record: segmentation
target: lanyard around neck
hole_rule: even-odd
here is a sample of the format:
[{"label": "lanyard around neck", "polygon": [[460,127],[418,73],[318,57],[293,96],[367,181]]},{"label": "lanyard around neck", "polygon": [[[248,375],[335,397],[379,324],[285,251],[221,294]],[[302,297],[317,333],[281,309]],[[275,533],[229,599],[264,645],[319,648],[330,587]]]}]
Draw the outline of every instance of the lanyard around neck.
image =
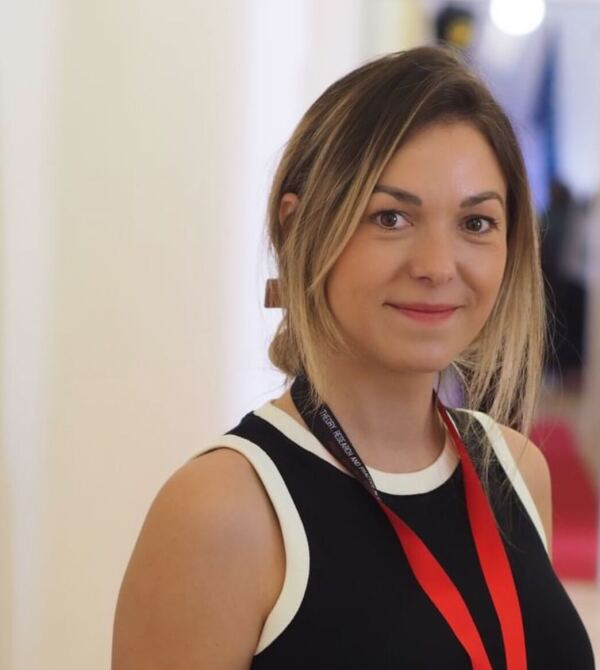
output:
[{"label": "lanyard around neck", "polygon": [[[350,470],[358,481],[376,501],[392,525],[418,583],[444,618],[468,654],[474,670],[493,670],[477,628],[469,610],[457,587],[420,537],[393,511],[383,502],[368,470],[328,406],[322,403],[316,410],[307,409],[310,385],[306,377],[297,377],[291,387],[291,395],[296,407],[311,430],[327,450]],[[471,530],[482,571],[499,620],[504,644],[507,670],[526,670],[527,664],[521,609],[506,551],[496,525],[496,521],[478,476],[462,441],[440,400],[436,397],[436,404],[460,457],[464,483],[467,509]]]}]

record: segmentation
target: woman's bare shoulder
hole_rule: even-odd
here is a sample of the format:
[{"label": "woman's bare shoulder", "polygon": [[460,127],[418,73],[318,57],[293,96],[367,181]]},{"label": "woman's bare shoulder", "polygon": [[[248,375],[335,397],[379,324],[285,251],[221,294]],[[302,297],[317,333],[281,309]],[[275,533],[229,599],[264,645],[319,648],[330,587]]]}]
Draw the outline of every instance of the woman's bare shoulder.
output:
[{"label": "woman's bare shoulder", "polygon": [[284,569],[283,545],[277,518],[259,477],[244,456],[230,449],[218,448],[190,461],[171,476],[157,494],[148,512],[123,580],[116,611],[113,642],[113,670],[155,670],[195,667],[199,669],[236,670],[249,667],[264,621],[280,592]]},{"label": "woman's bare shoulder", "polygon": [[498,424],[503,436],[540,515],[545,532],[549,550],[552,545],[552,517],[551,474],[546,458],[540,448],[523,434],[503,424]]}]

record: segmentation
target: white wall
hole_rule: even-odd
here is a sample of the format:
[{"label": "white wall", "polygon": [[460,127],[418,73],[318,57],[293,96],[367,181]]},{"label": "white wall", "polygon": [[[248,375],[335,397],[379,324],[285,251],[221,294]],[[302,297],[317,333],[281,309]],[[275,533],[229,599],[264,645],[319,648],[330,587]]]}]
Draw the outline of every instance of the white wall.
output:
[{"label": "white wall", "polygon": [[41,626],[40,596],[44,577],[40,568],[41,534],[45,520],[44,498],[40,490],[45,464],[48,457],[49,367],[48,343],[49,327],[48,281],[50,274],[51,216],[50,209],[50,152],[55,65],[52,61],[57,15],[51,0],[24,1],[0,4],[0,241],[2,257],[0,279],[0,431],[0,668],[12,668],[17,655],[22,659],[21,668],[32,667],[29,631]]}]

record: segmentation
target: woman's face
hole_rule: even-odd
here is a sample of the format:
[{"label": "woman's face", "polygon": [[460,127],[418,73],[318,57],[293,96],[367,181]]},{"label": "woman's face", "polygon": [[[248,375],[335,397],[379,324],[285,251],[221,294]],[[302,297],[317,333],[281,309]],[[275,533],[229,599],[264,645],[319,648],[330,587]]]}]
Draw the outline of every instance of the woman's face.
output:
[{"label": "woman's face", "polygon": [[457,122],[450,124],[435,124],[419,131],[401,147],[386,166],[370,199],[359,226],[331,271],[326,287],[330,308],[354,350],[365,362],[397,371],[430,372],[442,370],[475,339],[489,316],[499,291],[505,267],[507,252],[506,183],[494,153],[481,133],[469,123]]}]

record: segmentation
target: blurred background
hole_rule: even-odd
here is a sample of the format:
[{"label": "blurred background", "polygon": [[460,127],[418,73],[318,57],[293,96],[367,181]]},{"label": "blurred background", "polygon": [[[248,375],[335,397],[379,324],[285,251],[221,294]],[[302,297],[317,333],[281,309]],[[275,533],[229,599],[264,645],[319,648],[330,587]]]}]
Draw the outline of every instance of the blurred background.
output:
[{"label": "blurred background", "polygon": [[147,509],[161,484],[203,444],[235,425],[242,414],[281,392],[282,378],[267,361],[266,349],[280,312],[262,308],[265,278],[272,274],[264,243],[263,227],[267,189],[282,147],[304,110],[330,83],[365,60],[384,53],[444,39],[462,48],[514,120],[525,154],[544,238],[543,257],[549,301],[555,312],[553,344],[532,436],[545,452],[553,474],[554,563],[599,649],[600,617],[597,493],[600,465],[600,0],[517,0],[450,2],[431,0],[128,0],[0,0],[0,469],[0,667],[15,670],[99,670],[109,667],[112,621],[120,581]]}]

